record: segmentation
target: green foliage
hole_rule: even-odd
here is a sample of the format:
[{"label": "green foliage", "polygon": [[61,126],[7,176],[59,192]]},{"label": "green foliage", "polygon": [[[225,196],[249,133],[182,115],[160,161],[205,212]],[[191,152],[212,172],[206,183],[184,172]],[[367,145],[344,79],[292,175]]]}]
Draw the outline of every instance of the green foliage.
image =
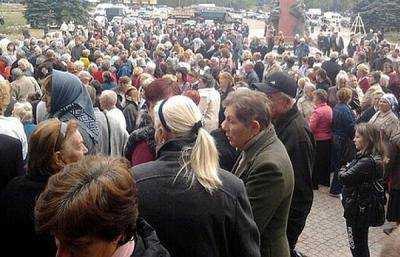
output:
[{"label": "green foliage", "polygon": [[307,8],[319,8],[324,11],[338,11],[343,12],[347,11],[355,5],[358,1],[356,0],[304,0],[305,5],[306,3]]},{"label": "green foliage", "polygon": [[355,14],[359,13],[363,20],[366,30],[373,29],[379,30],[382,29],[386,30],[399,29],[400,27],[400,15],[399,17],[400,9],[400,0],[382,0],[378,1],[374,0],[362,0],[354,7],[353,11]]},{"label": "green foliage", "polygon": [[164,4],[170,6],[176,7],[177,6],[188,6],[196,4],[205,4],[203,3],[215,4],[219,6],[229,7],[236,8],[248,8],[255,7],[257,2],[257,0],[222,0],[218,1],[212,0],[159,0],[158,3],[160,4]]},{"label": "green foliage", "polygon": [[86,1],[80,0],[27,0],[26,2],[27,8],[25,14],[25,16],[30,25],[35,28],[44,28],[49,25],[60,25],[64,21],[74,21],[75,24],[85,24],[88,20],[89,17],[88,12],[88,6]]}]

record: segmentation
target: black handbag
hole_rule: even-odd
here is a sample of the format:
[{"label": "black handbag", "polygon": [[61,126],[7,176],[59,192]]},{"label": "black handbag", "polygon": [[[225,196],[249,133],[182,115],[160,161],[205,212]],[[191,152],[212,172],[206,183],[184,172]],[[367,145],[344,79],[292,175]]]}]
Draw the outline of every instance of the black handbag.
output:
[{"label": "black handbag", "polygon": [[[383,225],[385,221],[385,205],[387,200],[386,198],[383,179],[377,179],[373,181],[372,186],[369,186],[368,195],[368,199],[367,197],[365,204],[361,202],[359,206],[360,216],[364,219],[365,223],[367,223],[372,227],[378,227]],[[370,157],[374,164],[375,171],[376,173],[376,163],[374,159]]]},{"label": "black handbag", "polygon": [[[385,211],[386,197],[382,179],[377,179],[372,182],[368,182],[358,186],[351,196],[344,200],[343,204],[344,208],[344,217],[353,224],[357,224],[363,227],[367,225],[371,227],[378,227],[383,225],[385,221]],[[376,164],[374,159],[370,157],[374,164],[375,164],[374,171],[376,174]]]},{"label": "black handbag", "polygon": [[381,181],[377,180],[373,182],[372,187],[370,186],[369,196],[365,200],[364,202],[360,202],[359,207],[358,220],[363,224],[367,224],[371,227],[378,227],[383,225],[385,221],[385,209],[384,207],[386,202],[386,198],[384,188]]}]

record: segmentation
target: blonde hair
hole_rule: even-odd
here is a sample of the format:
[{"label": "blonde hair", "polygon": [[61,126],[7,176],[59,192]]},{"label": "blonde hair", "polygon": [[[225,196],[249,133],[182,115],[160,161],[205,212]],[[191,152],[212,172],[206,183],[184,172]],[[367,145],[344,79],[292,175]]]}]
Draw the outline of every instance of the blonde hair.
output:
[{"label": "blonde hair", "polygon": [[11,95],[11,90],[9,82],[5,80],[0,80],[0,115],[2,115],[5,111],[7,107],[10,102]]},{"label": "blonde hair", "polygon": [[33,117],[32,105],[28,102],[18,102],[14,104],[13,115],[14,117],[18,117],[21,121],[23,123],[32,121]]},{"label": "blonde hair", "polygon": [[[190,182],[191,187],[196,179],[205,189],[211,193],[223,184],[218,175],[219,162],[218,153],[213,137],[203,128],[199,128],[195,143],[192,147],[188,147],[182,151],[182,158],[183,164],[181,170],[177,173],[176,179],[183,170],[184,172]],[[187,137],[193,135],[192,130],[196,123],[202,120],[202,115],[200,110],[194,102],[189,97],[178,95],[170,98],[165,102],[161,111],[165,120],[166,125],[173,135],[177,137]],[[160,101],[154,109],[155,113],[155,122],[156,128],[163,127],[159,115]]]},{"label": "blonde hair", "polygon": [[168,80],[172,82],[178,82],[178,80],[176,76],[172,74],[167,74],[165,75],[161,78]]},{"label": "blonde hair", "polygon": [[298,82],[299,87],[304,88],[304,87],[306,84],[311,82],[309,78],[307,77],[303,77],[299,79]]},{"label": "blonde hair", "polygon": [[367,66],[364,64],[360,64],[357,66],[357,70],[365,74],[368,74],[369,73],[369,69],[368,66]]},{"label": "blonde hair", "polygon": [[339,72],[336,77],[336,84],[339,88],[339,86],[343,86],[342,83],[346,83],[343,85],[346,86],[346,85],[349,80],[349,78],[346,72],[342,70],[340,71]]},{"label": "blonde hair", "polygon": [[230,82],[231,85],[235,84],[234,83],[234,79],[232,75],[228,72],[223,71],[223,73],[222,71],[219,75],[220,80],[222,78]]}]

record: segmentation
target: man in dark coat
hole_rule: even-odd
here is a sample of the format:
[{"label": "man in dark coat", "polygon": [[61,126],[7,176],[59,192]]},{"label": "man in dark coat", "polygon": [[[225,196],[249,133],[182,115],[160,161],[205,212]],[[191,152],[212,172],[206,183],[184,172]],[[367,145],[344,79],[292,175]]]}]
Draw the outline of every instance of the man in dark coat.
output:
[{"label": "man in dark coat", "polygon": [[24,165],[22,151],[22,145],[19,140],[9,136],[0,134],[0,157],[1,155],[0,162],[0,192],[2,191],[9,181],[13,178],[24,174]]},{"label": "man in dark coat", "polygon": [[288,222],[287,235],[292,257],[299,256],[295,249],[296,244],[299,237],[304,228],[307,217],[311,210],[313,199],[313,192],[311,175],[313,170],[315,155],[315,142],[314,137],[303,117],[300,113],[295,103],[296,91],[297,88],[296,83],[287,73],[277,72],[267,78],[266,83],[256,84],[257,89],[267,94],[271,101],[271,115],[277,134],[279,138],[285,146],[293,166],[295,182],[294,191],[291,204]]},{"label": "man in dark coat", "polygon": [[335,51],[339,53],[343,53],[342,52],[344,48],[344,44],[342,36],[339,35],[338,32],[334,32],[334,33],[331,37],[330,44],[331,42],[331,48],[334,52]]},{"label": "man in dark coat", "polygon": [[82,38],[79,36],[78,35],[75,39],[75,45],[72,49],[71,51],[71,55],[72,61],[78,61],[82,56],[82,52],[85,48],[84,44],[83,46]]},{"label": "man in dark coat", "polygon": [[229,141],[232,146],[242,151],[241,155],[233,168],[232,172],[244,181],[254,215],[254,219],[259,229],[261,237],[261,257],[290,257],[290,252],[286,232],[291,199],[294,184],[293,169],[288,155],[284,146],[277,136],[271,122],[267,104],[267,99],[265,95],[259,92],[246,90],[232,92],[225,101],[226,113],[226,118],[222,125]]},{"label": "man in dark coat", "polygon": [[323,52],[324,55],[329,55],[330,51],[330,38],[326,35],[324,34],[322,30],[321,30],[319,34],[317,39],[318,49]]},{"label": "man in dark coat", "polygon": [[337,62],[338,57],[338,52],[331,52],[330,55],[330,60],[323,62],[321,67],[326,71],[327,75],[331,81],[332,85],[336,85],[336,77],[339,72],[342,68]]},{"label": "man in dark coat", "polygon": [[138,97],[139,93],[137,89],[136,88],[131,86],[127,90],[125,94],[126,100],[125,106],[122,111],[124,115],[127,125],[127,131],[130,135],[137,127],[137,122],[139,111]]}]

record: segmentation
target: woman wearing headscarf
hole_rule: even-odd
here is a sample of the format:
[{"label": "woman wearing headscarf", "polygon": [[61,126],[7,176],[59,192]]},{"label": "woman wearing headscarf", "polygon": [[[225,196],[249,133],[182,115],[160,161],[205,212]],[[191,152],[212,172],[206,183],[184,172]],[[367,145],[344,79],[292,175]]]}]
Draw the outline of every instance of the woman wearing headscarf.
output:
[{"label": "woman wearing headscarf", "polygon": [[387,220],[393,222],[400,223],[400,159],[399,155],[400,143],[400,121],[394,112],[397,108],[398,103],[396,98],[393,94],[387,93],[382,96],[379,102],[379,110],[371,119],[368,123],[374,124],[386,135],[393,147],[393,154],[391,158],[392,162],[389,169],[385,171],[384,175],[388,183],[389,199],[387,213]]},{"label": "woman wearing headscarf", "polygon": [[369,123],[374,124],[384,131],[387,136],[391,139],[394,136],[399,132],[399,120],[395,112],[398,106],[398,102],[396,98],[393,94],[387,93],[380,98],[378,106],[379,108],[378,112],[370,119]]},{"label": "woman wearing headscarf", "polygon": [[57,118],[64,122],[73,119],[77,120],[79,124],[79,131],[84,139],[84,143],[88,150],[88,154],[95,154],[96,150],[95,145],[97,145],[99,141],[99,131],[90,97],[86,89],[83,85],[79,78],[72,74],[65,72],[54,70],[52,74],[46,78],[45,82],[44,82],[46,107],[50,118]]}]

